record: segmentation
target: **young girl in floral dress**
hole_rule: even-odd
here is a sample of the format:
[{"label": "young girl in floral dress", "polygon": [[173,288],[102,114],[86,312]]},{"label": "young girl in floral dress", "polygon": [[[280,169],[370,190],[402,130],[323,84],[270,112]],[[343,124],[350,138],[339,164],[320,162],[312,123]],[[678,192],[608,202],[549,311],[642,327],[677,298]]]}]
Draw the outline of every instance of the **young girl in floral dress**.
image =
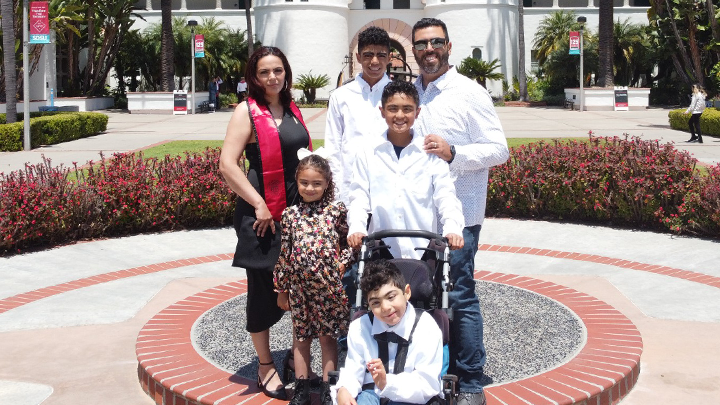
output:
[{"label": "young girl in floral dress", "polygon": [[345,270],[353,259],[353,251],[347,244],[346,208],[342,202],[334,202],[334,185],[328,161],[319,155],[324,151],[322,147],[313,154],[303,148],[297,153],[301,160],[295,173],[301,201],[298,205],[286,208],[282,214],[281,253],[274,272],[279,307],[291,311],[294,333],[294,366],[296,378],[295,392],[290,405],[310,405],[310,346],[313,338],[319,338],[322,354],[323,379],[320,399],[322,405],[332,405],[328,382],[328,372],[335,369],[337,361],[337,335],[346,333],[348,325],[349,307],[341,282]]}]

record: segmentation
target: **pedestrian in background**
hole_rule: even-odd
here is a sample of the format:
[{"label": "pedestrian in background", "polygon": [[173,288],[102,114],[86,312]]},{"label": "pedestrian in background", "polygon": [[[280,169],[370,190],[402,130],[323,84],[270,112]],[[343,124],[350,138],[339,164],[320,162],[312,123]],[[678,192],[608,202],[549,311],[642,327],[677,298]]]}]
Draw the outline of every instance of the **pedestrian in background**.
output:
[{"label": "pedestrian in background", "polygon": [[690,105],[685,112],[685,114],[692,114],[688,122],[689,129],[691,133],[691,138],[686,142],[691,143],[703,143],[700,124],[700,118],[706,106],[706,99],[707,95],[703,87],[699,84],[694,84],[692,87],[692,99]]}]

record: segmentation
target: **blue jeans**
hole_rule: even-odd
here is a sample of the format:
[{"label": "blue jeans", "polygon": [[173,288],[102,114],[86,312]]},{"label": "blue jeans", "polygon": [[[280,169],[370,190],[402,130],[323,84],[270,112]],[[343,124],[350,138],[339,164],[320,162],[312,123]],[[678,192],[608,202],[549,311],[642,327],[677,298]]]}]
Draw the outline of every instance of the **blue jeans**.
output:
[{"label": "blue jeans", "polygon": [[[364,390],[357,396],[356,401],[358,405],[380,405],[380,397],[372,390]],[[415,404],[411,404],[403,402],[399,402],[389,401],[387,405],[417,405]]]},{"label": "blue jeans", "polygon": [[464,248],[450,252],[451,277],[454,281],[454,290],[449,293],[449,304],[453,311],[453,320],[451,324],[451,337],[450,342],[451,364],[450,372],[458,376],[459,392],[472,393],[482,392],[483,388],[480,382],[483,375],[483,367],[486,361],[486,353],[483,341],[483,320],[478,298],[475,291],[474,270],[475,255],[477,251],[481,224],[463,228]]}]

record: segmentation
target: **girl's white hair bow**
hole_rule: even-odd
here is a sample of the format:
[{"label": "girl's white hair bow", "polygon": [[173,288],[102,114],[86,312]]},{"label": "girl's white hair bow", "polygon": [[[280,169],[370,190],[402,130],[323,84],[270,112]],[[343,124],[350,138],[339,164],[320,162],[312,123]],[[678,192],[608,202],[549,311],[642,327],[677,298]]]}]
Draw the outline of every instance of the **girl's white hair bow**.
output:
[{"label": "girl's white hair bow", "polygon": [[328,150],[323,147],[319,147],[318,149],[314,151],[310,151],[310,150],[306,148],[302,148],[297,151],[297,155],[300,160],[304,159],[306,157],[314,154],[319,156],[325,159],[328,159],[331,154]]}]

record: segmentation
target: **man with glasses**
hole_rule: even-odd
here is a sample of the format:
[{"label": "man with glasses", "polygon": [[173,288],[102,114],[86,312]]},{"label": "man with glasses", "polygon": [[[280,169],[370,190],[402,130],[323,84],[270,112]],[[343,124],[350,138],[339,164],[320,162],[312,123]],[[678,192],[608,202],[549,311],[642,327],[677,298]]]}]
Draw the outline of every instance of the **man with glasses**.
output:
[{"label": "man with glasses", "polygon": [[451,372],[458,376],[460,396],[458,401],[459,405],[485,405],[486,401],[481,382],[486,356],[483,341],[482,317],[474,281],[474,258],[477,251],[479,234],[484,219],[489,168],[504,163],[509,157],[507,143],[489,94],[482,86],[462,75],[448,62],[452,47],[446,25],[440,20],[432,18],[423,18],[414,25],[412,33],[413,53],[422,73],[415,83],[419,93],[421,111],[414,127],[419,133],[425,136],[424,147],[427,153],[435,154],[449,163],[451,172],[456,176],[455,184],[457,196],[462,203],[466,226],[463,231],[464,248],[450,253],[451,275],[455,282],[454,290],[450,294],[450,305],[453,310],[450,350],[451,354]]}]

